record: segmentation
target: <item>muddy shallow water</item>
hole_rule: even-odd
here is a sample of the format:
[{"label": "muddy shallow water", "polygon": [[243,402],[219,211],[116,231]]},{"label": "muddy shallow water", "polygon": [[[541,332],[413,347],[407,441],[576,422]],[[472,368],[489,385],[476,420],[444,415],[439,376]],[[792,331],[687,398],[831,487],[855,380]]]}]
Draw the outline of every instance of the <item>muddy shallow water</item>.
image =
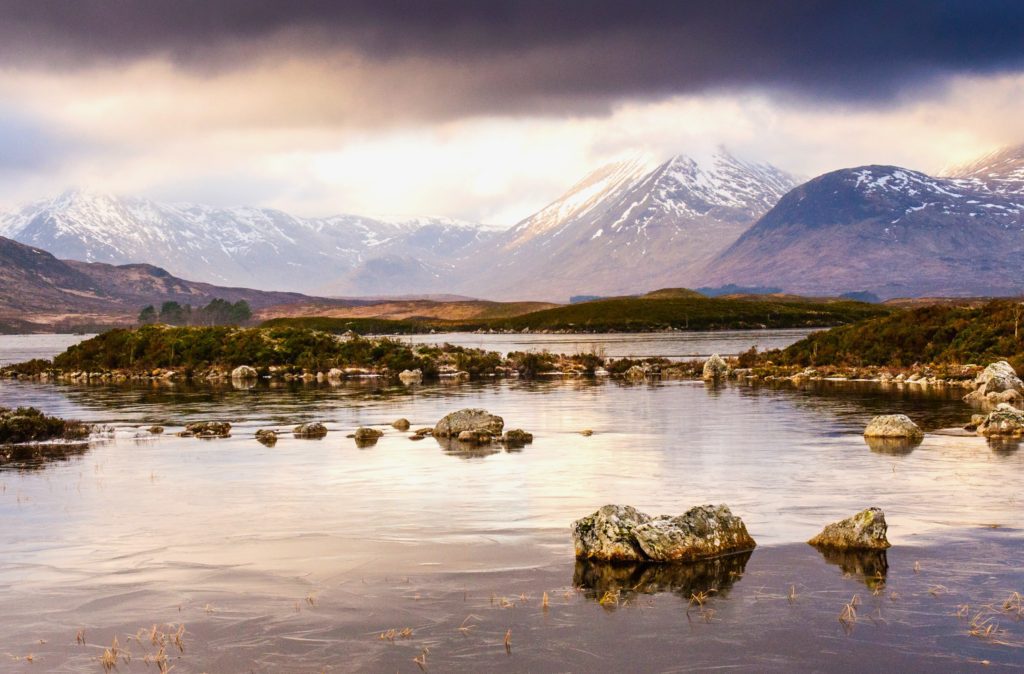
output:
[{"label": "muddy shallow water", "polygon": [[[1002,603],[1024,588],[1023,454],[1015,445],[990,445],[981,438],[932,434],[910,451],[871,450],[859,434],[873,413],[905,411],[929,431],[966,422],[971,412],[955,392],[927,394],[912,386],[887,391],[863,384],[822,384],[803,390],[661,382],[631,385],[608,381],[507,382],[405,387],[376,383],[268,388],[61,386],[0,382],[0,405],[33,404],[49,412],[115,426],[115,436],[63,461],[0,472],[0,671],[103,671],[99,659],[116,635],[122,650],[119,671],[154,671],[160,643],[175,672],[296,671],[421,671],[415,657],[430,671],[703,671],[717,666],[749,670],[998,669],[1024,665],[1024,619]],[[701,503],[728,503],[760,545],[751,555],[684,569],[603,567],[575,564],[568,527],[572,520],[614,501],[655,513],[678,513]],[[522,451],[450,453],[432,439],[415,442],[387,425],[399,416],[425,427],[452,409],[482,406],[536,435]],[[824,525],[871,504],[885,509],[894,546],[885,557],[827,557],[803,543]],[[287,428],[310,419],[323,420],[331,431],[322,441],[285,436],[271,449],[253,440],[257,427]],[[235,423],[231,438],[211,441],[173,437],[186,422],[214,417]],[[359,449],[346,435],[360,425],[376,425],[386,433],[374,447]],[[168,428],[161,437],[139,431],[156,422]],[[851,601],[856,619],[838,620]],[[182,653],[172,641],[182,623]]]}]

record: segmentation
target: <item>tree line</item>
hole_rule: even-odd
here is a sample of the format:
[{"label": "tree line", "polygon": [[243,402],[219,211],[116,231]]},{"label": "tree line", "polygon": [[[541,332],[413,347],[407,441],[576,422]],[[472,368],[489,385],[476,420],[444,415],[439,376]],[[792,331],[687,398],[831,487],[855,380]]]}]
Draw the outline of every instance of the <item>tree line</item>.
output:
[{"label": "tree line", "polygon": [[242,325],[252,318],[251,308],[245,300],[240,300],[234,303],[216,297],[206,306],[194,308],[189,304],[181,304],[175,301],[164,302],[158,311],[154,305],[149,305],[142,309],[138,317],[138,323],[145,325],[159,323],[176,326],[205,326]]}]

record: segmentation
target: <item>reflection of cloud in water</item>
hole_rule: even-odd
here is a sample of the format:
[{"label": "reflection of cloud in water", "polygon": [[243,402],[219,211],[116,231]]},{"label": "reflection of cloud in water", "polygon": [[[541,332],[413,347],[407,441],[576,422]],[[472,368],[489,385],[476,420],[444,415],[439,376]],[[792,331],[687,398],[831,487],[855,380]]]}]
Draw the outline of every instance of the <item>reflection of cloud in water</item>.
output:
[{"label": "reflection of cloud in water", "polygon": [[825,547],[816,547],[826,562],[839,567],[845,575],[849,575],[858,579],[871,589],[884,587],[888,568],[886,550],[841,550]]},{"label": "reflection of cloud in water", "polygon": [[629,595],[672,592],[687,600],[694,594],[713,591],[719,594],[727,592],[742,576],[752,551],[698,562],[684,563],[618,563],[583,560],[576,560],[573,585],[584,590],[585,597],[599,601],[607,592],[625,593],[627,599]]},{"label": "reflection of cloud in water", "polygon": [[921,444],[922,439],[892,438],[870,437],[865,437],[865,441],[871,451],[875,453],[896,456],[902,456],[909,455],[917,446]]}]

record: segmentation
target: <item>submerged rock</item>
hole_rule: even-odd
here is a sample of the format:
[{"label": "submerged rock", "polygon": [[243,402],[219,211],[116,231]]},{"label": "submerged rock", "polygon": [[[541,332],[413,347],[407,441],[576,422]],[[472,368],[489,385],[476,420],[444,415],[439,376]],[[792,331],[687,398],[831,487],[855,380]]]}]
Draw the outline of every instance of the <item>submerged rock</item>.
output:
[{"label": "submerged rock", "polygon": [[151,434],[156,435],[164,433],[164,427],[157,425],[149,427],[148,432]]},{"label": "submerged rock", "polygon": [[368,446],[376,443],[379,438],[383,436],[383,432],[377,429],[366,427],[358,427],[353,436],[357,445],[362,446]]},{"label": "submerged rock", "polygon": [[741,519],[733,515],[727,506],[698,506],[677,517],[663,516],[653,518],[629,506],[606,505],[593,514],[576,521],[572,526],[576,558],[616,561],[684,562],[705,559],[752,550],[756,545]]},{"label": "submerged rock", "polygon": [[504,421],[500,416],[494,415],[482,409],[468,408],[448,414],[435,425],[432,432],[434,436],[443,438],[450,437],[458,437],[460,433],[466,431],[481,432],[493,436],[501,435],[504,425]]},{"label": "submerged rock", "polygon": [[851,517],[828,525],[819,534],[808,541],[809,544],[818,547],[845,550],[883,550],[889,548],[890,544],[887,539],[887,526],[883,511],[875,506],[862,511]]},{"label": "submerged rock", "polygon": [[391,426],[397,430],[401,431],[405,431],[409,430],[410,426],[410,422],[405,418],[401,418],[392,422]]},{"label": "submerged rock", "polygon": [[625,371],[624,376],[627,380],[637,381],[644,380],[647,375],[646,371],[641,367],[637,365],[634,365]]},{"label": "submerged rock", "polygon": [[863,434],[867,438],[900,438],[910,440],[921,440],[924,436],[923,432],[908,416],[901,414],[883,415],[874,417],[866,427]]},{"label": "submerged rock", "polygon": [[186,437],[193,436],[199,438],[225,438],[230,436],[231,424],[227,422],[213,421],[203,421],[201,422],[194,422],[187,425],[185,431],[179,435]]},{"label": "submerged rock", "polygon": [[324,438],[328,432],[327,428],[320,422],[307,422],[296,426],[293,430],[294,436],[298,438],[313,439]]},{"label": "submerged rock", "polygon": [[728,364],[717,354],[713,354],[704,364],[701,378],[705,381],[717,381],[725,378],[728,373]]},{"label": "submerged rock", "polygon": [[277,434],[274,430],[264,429],[259,429],[255,434],[255,439],[262,444],[269,447],[273,447],[276,443],[278,438]]},{"label": "submerged rock", "polygon": [[1019,436],[1024,434],[1024,412],[1006,403],[1001,403],[977,426],[977,434],[988,437],[999,436]]},{"label": "submerged rock", "polygon": [[502,438],[502,442],[507,445],[515,447],[520,447],[526,444],[531,444],[533,441],[533,436],[532,434],[521,429],[511,429],[506,431]]},{"label": "submerged rock", "polygon": [[258,378],[258,373],[256,369],[246,365],[242,365],[235,368],[231,373],[231,378],[238,380],[250,380]]},{"label": "submerged rock", "polygon": [[457,440],[460,442],[475,444],[486,444],[491,442],[493,438],[492,438],[491,434],[481,431],[465,430],[458,433]]}]

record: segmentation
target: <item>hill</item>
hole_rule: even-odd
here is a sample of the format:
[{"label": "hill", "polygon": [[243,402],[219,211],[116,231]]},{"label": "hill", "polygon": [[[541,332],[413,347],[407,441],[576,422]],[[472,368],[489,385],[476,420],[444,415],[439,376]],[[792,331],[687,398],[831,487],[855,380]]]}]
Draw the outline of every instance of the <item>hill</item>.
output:
[{"label": "hill", "polygon": [[984,364],[999,359],[1007,359],[1018,369],[1024,366],[1024,305],[1017,301],[994,300],[981,305],[935,305],[907,310],[815,333],[783,350],[764,355],[776,363],[810,366],[827,365],[850,366],[877,365],[903,367],[918,363]]},{"label": "hill", "polygon": [[315,299],[294,293],[269,292],[240,288],[231,288],[187,281],[151,265],[114,265],[60,260],[43,250],[0,237],[0,324],[7,324],[11,331],[41,331],[58,324],[67,327],[133,323],[142,306],[170,301],[203,305],[216,298],[232,301],[244,300],[257,309],[268,306],[297,302],[308,302]]}]

